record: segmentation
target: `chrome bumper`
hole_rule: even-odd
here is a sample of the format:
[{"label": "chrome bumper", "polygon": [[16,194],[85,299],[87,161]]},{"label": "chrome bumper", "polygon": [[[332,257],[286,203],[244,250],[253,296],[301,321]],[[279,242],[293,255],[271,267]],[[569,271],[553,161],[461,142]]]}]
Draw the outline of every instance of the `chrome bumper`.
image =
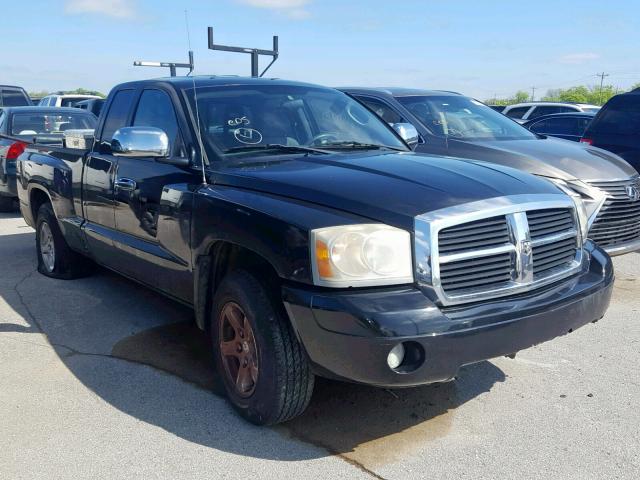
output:
[{"label": "chrome bumper", "polygon": [[605,251],[605,252],[611,256],[616,256],[625,254],[637,251],[640,251],[640,238],[639,238],[632,241],[620,244],[608,246],[609,247],[602,247]]}]

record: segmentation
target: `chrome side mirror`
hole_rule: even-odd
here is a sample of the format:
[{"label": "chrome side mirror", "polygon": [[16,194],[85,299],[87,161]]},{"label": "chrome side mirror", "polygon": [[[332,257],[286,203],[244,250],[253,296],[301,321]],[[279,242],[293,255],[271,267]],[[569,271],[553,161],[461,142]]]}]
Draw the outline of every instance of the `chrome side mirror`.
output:
[{"label": "chrome side mirror", "polygon": [[410,123],[392,123],[391,126],[396,132],[408,145],[412,147],[419,143],[419,134],[415,126]]},{"label": "chrome side mirror", "polygon": [[111,141],[111,148],[112,152],[115,156],[130,157],[148,157],[161,158],[168,157],[169,153],[169,142],[168,137],[164,131],[155,127],[123,127],[117,130],[114,134]]}]

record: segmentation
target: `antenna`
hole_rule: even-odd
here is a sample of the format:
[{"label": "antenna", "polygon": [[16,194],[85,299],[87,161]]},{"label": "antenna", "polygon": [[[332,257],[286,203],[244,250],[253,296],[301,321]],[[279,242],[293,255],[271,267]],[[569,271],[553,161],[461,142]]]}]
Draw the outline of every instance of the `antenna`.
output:
[{"label": "antenna", "polygon": [[[273,36],[273,49],[269,50],[219,45],[215,45],[213,38],[213,27],[208,27],[208,47],[210,50],[214,50],[239,53],[246,53],[251,55],[251,77],[262,77],[277,60],[279,55],[278,48],[278,36]],[[272,60],[266,68],[259,74],[259,55],[271,56]]]},{"label": "antenna", "polygon": [[[193,88],[196,118],[196,126],[195,130],[201,154],[201,172],[203,185],[207,185],[205,166],[205,160],[207,164],[209,164],[203,142],[202,140],[199,110],[196,84],[194,76],[191,76]],[[193,53],[191,49],[190,32],[188,17],[188,11],[185,9],[184,13],[189,52],[190,52],[190,57],[191,69],[189,73],[194,72]]]},{"label": "antenna", "polygon": [[193,72],[194,68],[193,57],[193,52],[189,45],[189,49],[188,53],[189,59],[188,63],[164,62],[140,61],[134,61],[133,64],[135,66],[158,67],[164,67],[170,69],[170,76],[175,77],[176,75],[176,68],[189,68],[189,74]]}]

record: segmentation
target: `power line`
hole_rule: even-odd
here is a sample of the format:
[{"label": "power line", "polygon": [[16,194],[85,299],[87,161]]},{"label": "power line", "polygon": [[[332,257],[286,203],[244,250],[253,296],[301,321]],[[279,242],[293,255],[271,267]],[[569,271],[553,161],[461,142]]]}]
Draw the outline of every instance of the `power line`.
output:
[{"label": "power line", "polygon": [[604,72],[603,72],[599,74],[596,74],[596,76],[600,77],[601,81],[600,80],[599,100],[600,105],[604,104],[603,103],[602,99],[603,87],[604,78],[609,76],[609,74],[607,74]]}]

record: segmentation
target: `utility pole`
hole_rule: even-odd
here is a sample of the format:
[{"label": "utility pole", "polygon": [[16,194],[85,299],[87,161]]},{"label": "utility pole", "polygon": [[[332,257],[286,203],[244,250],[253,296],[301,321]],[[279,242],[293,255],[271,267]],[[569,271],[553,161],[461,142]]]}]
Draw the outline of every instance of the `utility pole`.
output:
[{"label": "utility pole", "polygon": [[600,73],[595,75],[599,77],[600,77],[601,81],[600,82],[599,98],[599,102],[602,106],[603,102],[602,96],[603,90],[603,86],[604,78],[609,76],[609,74],[607,74],[604,72]]},{"label": "utility pole", "polygon": [[536,87],[534,86],[531,87],[532,92],[531,97],[531,101],[535,101],[535,95]]}]

